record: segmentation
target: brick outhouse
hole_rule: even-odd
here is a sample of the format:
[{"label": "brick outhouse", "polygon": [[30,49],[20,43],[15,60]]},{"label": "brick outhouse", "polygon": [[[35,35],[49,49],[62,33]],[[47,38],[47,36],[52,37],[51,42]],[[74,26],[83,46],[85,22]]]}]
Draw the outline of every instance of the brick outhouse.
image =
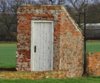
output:
[{"label": "brick outhouse", "polygon": [[83,71],[83,38],[82,34],[80,30],[77,26],[73,20],[70,16],[67,10],[62,6],[51,6],[41,5],[36,6],[28,5],[24,5],[19,8],[18,9],[17,16],[18,14],[18,22],[17,33],[18,31],[17,40],[18,40],[17,45],[17,64],[16,69],[19,71],[60,71],[66,71],[66,72],[69,77],[80,76],[82,75]]}]

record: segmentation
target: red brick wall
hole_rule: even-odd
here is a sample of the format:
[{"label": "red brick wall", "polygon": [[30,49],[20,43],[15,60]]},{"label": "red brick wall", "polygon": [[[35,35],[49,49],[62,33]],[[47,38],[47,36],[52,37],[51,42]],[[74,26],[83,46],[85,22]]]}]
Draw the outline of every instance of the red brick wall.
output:
[{"label": "red brick wall", "polygon": [[79,31],[79,29],[75,27],[70,18],[71,17],[67,17],[66,13],[61,13],[61,20],[60,25],[61,23],[60,34],[60,62],[59,66],[60,70],[67,70],[68,74],[68,76],[74,76],[79,75],[77,76],[82,75],[83,63],[83,59],[82,61],[83,55],[83,48],[82,48],[83,46],[82,35]]},{"label": "red brick wall", "polygon": [[68,13],[69,12],[66,12],[62,6],[23,6],[18,9],[18,26],[17,30],[18,32],[17,41],[18,39],[17,48],[17,70],[26,71],[30,71],[30,52],[31,40],[30,42],[31,36],[31,20],[50,20],[54,21],[54,60],[53,69],[56,70],[62,70],[66,71],[68,77],[78,76],[82,76],[83,70],[83,51],[82,52],[83,46],[83,37],[80,31],[71,18]]},{"label": "red brick wall", "polygon": [[88,55],[87,64],[87,73],[90,75],[96,76],[100,76],[100,52],[91,54]]}]

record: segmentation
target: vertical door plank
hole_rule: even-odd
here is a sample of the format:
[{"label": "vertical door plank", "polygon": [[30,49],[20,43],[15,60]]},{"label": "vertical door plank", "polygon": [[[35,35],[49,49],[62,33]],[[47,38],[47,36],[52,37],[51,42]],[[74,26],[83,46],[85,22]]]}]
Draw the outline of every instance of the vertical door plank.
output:
[{"label": "vertical door plank", "polygon": [[[53,68],[53,29],[52,22],[36,22],[32,23],[32,41],[30,42],[34,42],[30,44],[32,44],[31,52],[32,50],[31,56],[32,60],[31,58],[32,62],[31,60],[32,71],[43,71],[52,70]],[[34,46],[36,46],[36,53],[34,53],[33,48],[34,50]]]}]

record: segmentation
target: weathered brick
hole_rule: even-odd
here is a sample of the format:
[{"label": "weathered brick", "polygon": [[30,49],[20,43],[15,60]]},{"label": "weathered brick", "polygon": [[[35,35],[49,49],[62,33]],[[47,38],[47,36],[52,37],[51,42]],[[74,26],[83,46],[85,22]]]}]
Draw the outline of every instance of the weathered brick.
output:
[{"label": "weathered brick", "polygon": [[83,70],[83,51],[83,37],[81,32],[70,16],[66,10],[66,12],[62,9],[65,9],[61,6],[33,6],[29,5],[27,6],[23,6],[18,9],[18,26],[17,30],[18,32],[17,41],[18,39],[17,48],[17,70],[22,71],[30,71],[30,53],[31,35],[31,20],[50,20],[54,21],[54,54],[53,70],[60,70],[57,72],[64,71],[64,73],[62,73],[59,75],[58,73],[54,75],[54,77],[58,77],[60,78],[66,75],[66,77],[75,77],[82,76]]},{"label": "weathered brick", "polygon": [[89,75],[98,76],[100,76],[100,53],[99,52],[97,53],[90,54],[89,52],[87,59],[87,71]]}]

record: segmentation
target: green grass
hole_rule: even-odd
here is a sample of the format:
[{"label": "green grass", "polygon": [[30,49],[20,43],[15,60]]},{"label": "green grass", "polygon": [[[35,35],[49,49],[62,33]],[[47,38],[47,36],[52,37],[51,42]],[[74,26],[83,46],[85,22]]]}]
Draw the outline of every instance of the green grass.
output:
[{"label": "green grass", "polygon": [[[100,77],[88,77],[86,78],[78,78],[74,79],[76,78],[70,79],[48,79],[36,80],[32,80],[18,79],[13,80],[9,79],[10,80],[4,79],[0,79],[0,83],[100,83]],[[16,43],[0,43],[0,67],[8,68],[15,67],[16,67]],[[87,52],[100,52],[100,41],[87,41]]]},{"label": "green grass", "polygon": [[[16,43],[7,43],[1,42],[0,45],[0,69],[1,67],[4,68],[11,68],[16,67]],[[87,52],[100,52],[100,41],[87,41]]]},{"label": "green grass", "polygon": [[100,41],[87,41],[87,52],[100,52]]},{"label": "green grass", "polygon": [[0,83],[100,83],[100,78],[98,77],[99,78],[88,77],[86,78],[78,78],[74,79],[76,78],[70,79],[49,79],[35,80],[26,80],[22,79],[14,80],[8,80],[0,79]]},{"label": "green grass", "polygon": [[11,68],[16,66],[16,43],[0,43],[0,68]]}]

